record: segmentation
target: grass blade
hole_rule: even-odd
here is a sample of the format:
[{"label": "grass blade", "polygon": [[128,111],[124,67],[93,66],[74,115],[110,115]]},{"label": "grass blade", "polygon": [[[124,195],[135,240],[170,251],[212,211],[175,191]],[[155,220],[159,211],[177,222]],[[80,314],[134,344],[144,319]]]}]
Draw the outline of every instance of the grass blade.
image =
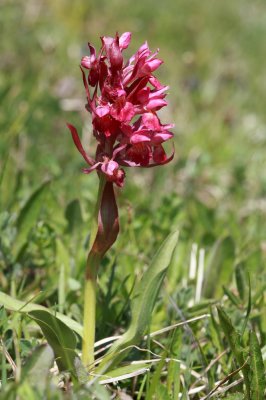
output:
[{"label": "grass blade", "polygon": [[[220,296],[222,293],[222,284],[227,285],[231,277],[233,272],[233,268],[235,248],[234,241],[229,235],[218,240],[214,245],[211,253],[208,260],[203,288],[203,296],[209,298]],[[214,285],[213,282],[219,282],[219,285]]]},{"label": "grass blade", "polygon": [[265,370],[261,351],[259,342],[256,333],[251,330],[249,340],[250,349],[251,369],[251,400],[264,400],[264,392],[266,385],[265,374]]}]

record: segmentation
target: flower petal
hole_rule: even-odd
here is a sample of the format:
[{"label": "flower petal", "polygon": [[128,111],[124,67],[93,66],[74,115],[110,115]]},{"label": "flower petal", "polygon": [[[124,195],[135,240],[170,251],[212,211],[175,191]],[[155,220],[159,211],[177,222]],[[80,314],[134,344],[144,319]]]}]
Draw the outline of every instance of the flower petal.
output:
[{"label": "flower petal", "polygon": [[172,138],[174,134],[168,131],[164,131],[162,132],[155,132],[152,138],[152,143],[156,144],[160,144]]},{"label": "flower petal", "polygon": [[144,135],[146,134],[141,134],[135,133],[137,134],[133,134],[130,139],[131,144],[135,144],[145,142],[150,142],[151,140],[150,136],[148,134]]},{"label": "flower petal", "polygon": [[124,32],[119,38],[119,46],[121,50],[126,49],[128,46],[131,40],[131,32]]},{"label": "flower petal", "polygon": [[161,126],[160,123],[159,119],[155,113],[149,112],[147,112],[142,115],[142,123],[147,129],[155,131],[159,131]]},{"label": "flower petal", "polygon": [[118,104],[118,106],[114,105],[111,108],[111,113],[112,117],[119,121],[123,122],[125,123],[130,121],[133,117],[135,115],[135,111],[134,107],[130,102],[126,102],[124,106],[120,108]]},{"label": "flower petal", "polygon": [[98,106],[95,110],[95,114],[99,117],[101,118],[108,114],[109,114],[110,111],[109,106]]},{"label": "flower petal", "polygon": [[146,104],[146,108],[149,110],[155,109],[159,110],[158,109],[163,107],[167,105],[169,103],[163,99],[157,98],[159,99],[152,99]]},{"label": "flower petal", "polygon": [[99,162],[95,163],[92,167],[88,168],[83,168],[83,173],[88,174],[89,174],[95,170],[96,168],[102,163]]},{"label": "flower petal", "polygon": [[110,161],[102,163],[101,169],[103,173],[109,176],[113,176],[115,170],[119,168],[118,162],[111,160]]},{"label": "flower petal", "polygon": [[157,162],[147,165],[146,168],[149,168],[161,165],[164,165],[168,163],[174,158],[175,150],[174,148],[170,156],[165,158],[163,161],[159,162]]},{"label": "flower petal", "polygon": [[82,56],[81,62],[81,66],[87,69],[93,68],[92,67],[91,57],[89,56],[84,56],[83,58]]},{"label": "flower petal", "polygon": [[86,76],[82,68],[80,67],[82,74],[83,82],[86,92],[88,101],[90,101],[90,94],[87,81],[86,78]]},{"label": "flower petal", "polygon": [[67,123],[67,125],[70,131],[74,142],[78,150],[83,157],[86,162],[90,165],[94,165],[95,161],[90,157],[87,155],[82,145],[77,132],[76,128],[72,125]]}]

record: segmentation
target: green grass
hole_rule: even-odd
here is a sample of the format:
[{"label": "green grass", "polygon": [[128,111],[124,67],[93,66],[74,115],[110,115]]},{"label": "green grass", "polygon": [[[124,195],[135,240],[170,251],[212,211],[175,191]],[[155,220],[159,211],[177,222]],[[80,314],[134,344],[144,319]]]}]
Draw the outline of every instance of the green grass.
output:
[{"label": "green grass", "polygon": [[[176,157],[172,163],[162,168],[127,170],[126,186],[118,192],[121,232],[118,241],[103,261],[99,278],[96,340],[124,333],[131,322],[132,295],[155,252],[170,232],[179,230],[179,241],[155,306],[147,333],[116,368],[121,368],[133,361],[141,361],[142,375],[101,386],[97,383],[88,387],[82,365],[76,366],[77,377],[70,382],[69,374],[50,371],[53,356],[40,327],[32,317],[0,306],[0,399],[53,399],[122,398],[121,391],[136,399],[193,399],[216,398],[243,399],[249,385],[252,399],[264,399],[266,347],[265,263],[266,259],[266,156],[266,86],[265,63],[266,5],[263,1],[168,0],[163,3],[158,1],[84,1],[80,0],[34,1],[5,0],[1,2],[0,81],[0,291],[24,302],[41,304],[82,324],[84,271],[92,212],[96,198],[97,176],[81,174],[83,163],[74,147],[65,122],[71,122],[84,131],[84,142],[94,151],[88,114],[84,112],[85,95],[78,66],[81,56],[87,53],[87,40],[99,47],[99,36],[132,30],[133,38],[129,53],[135,51],[145,39],[154,50],[158,47],[164,63],[159,72],[160,79],[169,86],[169,107],[162,114],[162,121],[174,121]],[[198,278],[188,274],[194,261],[199,267],[199,254],[204,255],[204,277],[202,294],[195,299]],[[153,332],[179,323],[183,324],[153,336]],[[148,370],[145,361],[154,359]],[[81,349],[80,339],[77,335],[77,349]]]}]

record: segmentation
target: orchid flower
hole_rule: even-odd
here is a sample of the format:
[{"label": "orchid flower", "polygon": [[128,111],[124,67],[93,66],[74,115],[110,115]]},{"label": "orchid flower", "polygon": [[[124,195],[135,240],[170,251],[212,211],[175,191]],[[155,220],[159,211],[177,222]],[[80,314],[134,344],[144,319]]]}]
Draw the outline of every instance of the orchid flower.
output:
[{"label": "orchid flower", "polygon": [[124,61],[123,52],[129,45],[131,38],[131,32],[125,32],[120,37],[117,33],[114,38],[110,37],[101,37],[102,45],[98,54],[92,44],[88,44],[90,54],[82,58],[80,66],[87,99],[86,108],[92,117],[93,134],[97,143],[96,157],[89,156],[83,147],[76,129],[73,125],[67,124],[76,147],[89,167],[83,169],[84,174],[88,174],[96,170],[100,179],[100,183],[93,227],[91,232],[88,259],[87,259],[84,302],[84,331],[82,359],[85,366],[94,365],[94,345],[96,301],[96,285],[97,273],[101,260],[106,252],[116,240],[119,230],[118,210],[113,185],[120,187],[124,186],[125,176],[124,167],[140,167],[147,168],[166,164],[173,159],[174,151],[168,156],[162,145],[173,137],[172,129],[174,124],[162,124],[157,114],[159,110],[168,105],[165,99],[168,86],[163,86],[153,74],[159,68],[163,61],[157,57],[158,50],[152,54],[146,41],[128,61]]},{"label": "orchid flower", "polygon": [[[172,138],[173,134],[168,130],[173,128],[173,124],[162,125],[157,115],[158,110],[167,105],[165,99],[168,86],[164,86],[152,75],[163,62],[157,58],[157,52],[152,54],[147,43],[144,43],[128,62],[124,62],[122,51],[127,48],[130,42],[131,36],[130,32],[126,32],[119,37],[117,33],[115,38],[107,37],[102,37],[102,46],[97,57],[95,48],[89,43],[90,56],[83,57],[81,61],[83,80],[87,95],[87,109],[92,115],[92,122],[94,135],[98,143],[97,155],[94,160],[86,154],[79,139],[76,129],[72,125],[68,124],[76,147],[90,167],[83,170],[87,173],[96,170],[105,175],[106,179],[121,187],[124,183],[125,173],[121,166],[151,167],[167,163],[172,160],[174,154],[167,156],[163,148],[163,143]],[[85,70],[89,70],[86,78]]]}]

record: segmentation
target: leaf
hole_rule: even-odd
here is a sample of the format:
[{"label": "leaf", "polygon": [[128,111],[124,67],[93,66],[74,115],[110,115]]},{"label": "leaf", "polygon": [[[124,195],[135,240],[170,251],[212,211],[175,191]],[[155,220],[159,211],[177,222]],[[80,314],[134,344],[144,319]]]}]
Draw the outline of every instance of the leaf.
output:
[{"label": "leaf", "polygon": [[139,342],[150,322],[154,305],[169,265],[171,261],[173,253],[178,241],[178,231],[170,234],[166,240],[163,243],[154,257],[148,269],[144,273],[139,285],[135,289],[133,293],[133,298],[131,306],[132,312],[132,319],[129,327],[122,337],[115,342],[100,364],[97,370],[101,371],[104,366],[105,372],[110,367],[116,365],[120,360],[124,358],[130,346]]},{"label": "leaf", "polygon": [[231,349],[240,365],[239,364],[240,367],[242,363],[244,363],[243,353],[243,349],[241,345],[241,337],[239,333],[234,328],[230,319],[223,309],[222,307],[217,306],[217,309],[220,322],[223,331],[225,335],[225,336],[229,342]]},{"label": "leaf", "polygon": [[56,241],[56,261],[59,272],[58,287],[58,299],[59,311],[63,313],[67,290],[67,286],[69,277],[69,264],[70,266],[69,254],[64,244],[61,239],[57,238]]},{"label": "leaf", "polygon": [[22,209],[18,217],[17,222],[17,234],[13,249],[15,257],[16,258],[18,257],[21,250],[25,244],[29,235],[30,231],[35,225],[41,210],[45,203],[45,196],[46,196],[50,181],[47,181],[42,184],[30,197]]},{"label": "leaf", "polygon": [[74,371],[74,361],[77,356],[75,352],[77,342],[76,337],[72,330],[65,324],[53,315],[42,310],[36,310],[28,313],[28,314],[40,327],[47,341],[52,348],[55,356],[55,360],[57,364],[60,371]]},{"label": "leaf", "polygon": [[[220,354],[224,351],[224,346],[221,335],[221,329],[215,317],[215,309],[214,307],[210,307],[210,322],[209,329],[211,340],[213,344],[217,349]],[[224,370],[227,371],[228,366],[223,358],[221,358],[221,364]]]},{"label": "leaf", "polygon": [[242,370],[246,387],[246,393],[247,399],[250,399],[249,393],[250,393],[249,369],[249,365],[246,362],[244,355],[243,347],[241,341],[241,337],[239,333],[234,328],[230,319],[222,308],[217,306],[218,314],[221,326],[226,338],[228,341],[233,354],[238,364],[238,367],[243,367]]},{"label": "leaf", "polygon": [[89,399],[98,400],[110,400],[111,395],[109,391],[103,386],[98,383],[99,382],[94,382],[88,389],[88,394],[85,394],[85,398],[84,395],[84,391],[83,394],[82,392],[80,397],[75,397],[77,398],[85,400],[86,399],[91,400]]},{"label": "leaf", "polygon": [[144,333],[150,321],[153,308],[168,267],[171,261],[172,255],[178,240],[178,232],[174,232],[166,239],[156,254],[149,267],[142,277],[140,284],[136,286],[136,289],[133,294],[132,309],[132,320],[129,328],[129,332],[128,336],[136,337],[140,338]]},{"label": "leaf", "polygon": [[203,296],[209,298],[220,296],[222,293],[222,285],[227,285],[231,278],[233,270],[235,247],[233,240],[229,235],[218,240],[214,245],[208,260],[203,287]]},{"label": "leaf", "polygon": [[198,303],[194,304],[193,305],[188,307],[189,313],[191,316],[195,316],[200,315],[204,312],[207,312],[209,308],[212,304],[216,304],[217,302],[216,300],[212,300],[208,299],[209,300],[202,300]]},{"label": "leaf", "polygon": [[229,289],[225,286],[223,285],[222,287],[224,292],[230,300],[235,306],[239,306],[240,302],[239,298]]},{"label": "leaf", "polygon": [[79,324],[64,315],[58,313],[55,315],[49,310],[42,306],[31,303],[24,303],[13,298],[1,292],[0,293],[0,304],[4,305],[8,309],[26,313],[40,326],[47,341],[53,349],[57,364],[59,369],[63,371],[67,370],[74,371],[74,360],[76,356],[75,350],[77,342],[76,337],[70,326],[77,328]]},{"label": "leaf", "polygon": [[172,397],[168,394],[167,389],[161,382],[159,382],[156,389],[156,399],[161,400],[170,400],[174,397]]},{"label": "leaf", "polygon": [[102,379],[98,383],[104,384],[113,382],[117,382],[123,380],[142,374],[146,373],[150,368],[147,363],[144,362],[140,364],[129,364],[125,366],[115,369],[101,376]]},{"label": "leaf", "polygon": [[266,385],[265,374],[265,370],[261,351],[259,342],[256,333],[251,330],[249,340],[250,349],[251,365],[251,400],[264,400],[264,392]]},{"label": "leaf", "polygon": [[174,359],[180,359],[181,355],[182,341],[182,333],[180,329],[175,329],[171,342],[170,351],[169,357],[171,358],[168,364],[167,379],[167,383],[168,395],[175,399],[178,398],[180,387],[180,363]]},{"label": "leaf", "polygon": [[248,274],[248,287],[249,285],[248,294],[248,302],[247,307],[246,314],[241,331],[242,337],[244,333],[247,325],[248,321],[252,306],[251,291],[251,284],[250,277]]},{"label": "leaf", "polygon": [[3,162],[1,166],[0,177],[0,185],[1,193],[0,204],[0,208],[1,210],[5,210],[9,207],[13,200],[16,186],[17,186],[18,172],[14,164],[15,164],[11,157],[9,155]]},{"label": "leaf", "polygon": [[[40,305],[28,302],[29,303],[25,302],[15,299],[8,295],[0,291],[0,305],[3,305],[7,309],[13,311],[27,313],[34,311],[43,311],[51,315],[55,314],[54,312]],[[81,338],[83,334],[83,327],[77,322],[66,316],[62,314],[57,312],[54,317],[62,322],[70,329],[77,333]]]},{"label": "leaf", "polygon": [[236,265],[235,272],[235,279],[238,292],[240,297],[242,301],[245,301],[246,297],[246,282],[243,265],[244,264],[240,263]]},{"label": "leaf", "polygon": [[69,203],[66,208],[65,213],[65,217],[68,221],[67,232],[71,234],[75,234],[75,233],[79,232],[79,227],[82,225],[83,221],[80,203],[78,199],[75,199]]},{"label": "leaf", "polygon": [[[165,364],[165,358],[162,358],[158,364],[156,369],[152,376],[148,391],[147,391],[145,399],[148,400],[152,400],[156,394],[156,390],[160,384],[160,382],[161,374]],[[167,389],[166,391],[166,396],[165,398],[169,397],[168,396]]]},{"label": "leaf", "polygon": [[47,379],[50,372],[50,369],[54,361],[54,353],[52,349],[49,345],[46,344],[36,347],[24,365],[22,371],[22,380],[26,379],[30,382],[31,386],[37,387],[40,391],[44,392],[47,383]]},{"label": "leaf", "polygon": [[244,395],[240,393],[232,393],[234,394],[230,394],[225,397],[225,400],[244,400]]}]

